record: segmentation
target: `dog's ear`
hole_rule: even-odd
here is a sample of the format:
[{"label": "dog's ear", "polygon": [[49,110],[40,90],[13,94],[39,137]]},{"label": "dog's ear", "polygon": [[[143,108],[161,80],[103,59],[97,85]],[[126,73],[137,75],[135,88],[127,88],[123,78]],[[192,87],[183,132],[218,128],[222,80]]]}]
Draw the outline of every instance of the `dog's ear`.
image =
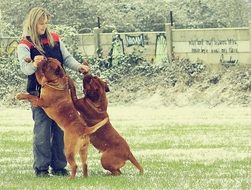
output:
[{"label": "dog's ear", "polygon": [[57,67],[61,65],[59,61],[56,59],[52,58],[48,58],[48,62],[50,63],[50,67],[55,70],[59,68]]},{"label": "dog's ear", "polygon": [[55,71],[55,74],[61,78],[65,76],[64,70],[63,70],[61,66],[58,66]]},{"label": "dog's ear", "polygon": [[38,68],[42,68],[46,67],[48,63],[46,59],[43,60],[38,63]]},{"label": "dog's ear", "polygon": [[92,79],[92,75],[88,74],[84,75],[83,81],[85,81],[83,82],[89,84],[90,83]]},{"label": "dog's ear", "polygon": [[105,88],[105,92],[110,92],[110,90],[106,81],[104,81]]},{"label": "dog's ear", "polygon": [[39,70],[40,68],[42,72],[45,73],[48,65],[48,61],[41,61],[38,66]]}]

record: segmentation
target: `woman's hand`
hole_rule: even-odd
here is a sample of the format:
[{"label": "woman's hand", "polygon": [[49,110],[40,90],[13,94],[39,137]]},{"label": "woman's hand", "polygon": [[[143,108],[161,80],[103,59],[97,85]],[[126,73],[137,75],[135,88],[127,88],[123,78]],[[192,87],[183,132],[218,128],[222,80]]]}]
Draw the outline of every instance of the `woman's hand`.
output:
[{"label": "woman's hand", "polygon": [[88,73],[90,69],[89,66],[81,64],[79,70],[80,73],[87,74]]},{"label": "woman's hand", "polygon": [[33,65],[34,67],[38,67],[39,63],[44,60],[45,60],[45,57],[42,55],[38,55],[34,57]]}]

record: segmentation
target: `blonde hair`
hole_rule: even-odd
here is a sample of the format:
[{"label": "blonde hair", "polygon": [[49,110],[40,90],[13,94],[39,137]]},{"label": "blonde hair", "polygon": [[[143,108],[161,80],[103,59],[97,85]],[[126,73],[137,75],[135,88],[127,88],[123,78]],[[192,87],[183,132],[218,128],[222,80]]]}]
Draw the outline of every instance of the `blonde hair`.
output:
[{"label": "blonde hair", "polygon": [[[35,48],[44,53],[44,51],[41,44],[38,33],[37,32],[37,25],[40,20],[41,22],[41,19],[46,19],[46,17],[49,21],[50,16],[49,12],[45,9],[41,7],[35,7],[31,9],[23,23],[23,35],[21,35],[25,38],[26,36],[30,36],[32,42],[35,47]],[[52,48],[54,45],[54,41],[52,36],[49,31],[48,27],[47,26],[45,33],[48,39],[49,43],[49,44]]]}]

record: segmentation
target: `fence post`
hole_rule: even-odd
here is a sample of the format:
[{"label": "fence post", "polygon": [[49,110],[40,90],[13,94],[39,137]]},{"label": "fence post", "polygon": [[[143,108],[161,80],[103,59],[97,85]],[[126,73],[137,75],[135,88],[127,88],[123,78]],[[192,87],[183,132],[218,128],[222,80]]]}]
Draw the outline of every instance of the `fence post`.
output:
[{"label": "fence post", "polygon": [[96,27],[100,28],[100,17],[97,17],[97,24],[98,26]]},{"label": "fence post", "polygon": [[170,21],[172,27],[173,25],[173,12],[171,11],[169,13],[170,17]]},{"label": "fence post", "polygon": [[249,21],[249,41],[250,45],[249,48],[249,52],[251,52],[251,21]]},{"label": "fence post", "polygon": [[172,46],[172,28],[171,23],[166,23],[165,26],[166,37],[167,45],[167,54],[169,62],[173,61],[172,60],[173,49]]},{"label": "fence post", "polygon": [[95,27],[93,31],[94,33],[94,38],[95,50],[95,54],[94,52],[95,56],[99,57],[101,52],[99,51],[101,51],[100,42],[100,35],[101,29],[97,27]]}]

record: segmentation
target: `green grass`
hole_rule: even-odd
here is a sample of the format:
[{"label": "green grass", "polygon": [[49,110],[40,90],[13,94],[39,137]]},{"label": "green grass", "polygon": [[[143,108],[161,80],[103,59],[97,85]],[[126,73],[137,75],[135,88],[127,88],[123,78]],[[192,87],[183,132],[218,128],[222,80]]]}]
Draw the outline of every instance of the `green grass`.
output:
[{"label": "green grass", "polygon": [[[39,189],[43,190],[48,189],[74,189],[78,190],[85,189],[91,190],[140,189],[146,190],[177,189],[251,189],[251,108],[216,108],[212,109],[204,108],[161,108],[157,109],[146,107],[122,107],[110,106],[109,111],[111,120],[114,126],[127,141],[136,157],[145,169],[145,174],[141,177],[133,165],[129,162],[122,168],[123,175],[114,177],[107,175],[100,165],[100,155],[97,150],[90,146],[88,155],[89,173],[89,178],[82,178],[80,168],[76,179],[70,180],[66,177],[35,178],[32,168],[33,157],[32,152],[32,141],[33,125],[30,110],[12,109],[8,109],[0,108],[0,189]],[[80,162],[78,157],[78,164],[80,167]]]}]

